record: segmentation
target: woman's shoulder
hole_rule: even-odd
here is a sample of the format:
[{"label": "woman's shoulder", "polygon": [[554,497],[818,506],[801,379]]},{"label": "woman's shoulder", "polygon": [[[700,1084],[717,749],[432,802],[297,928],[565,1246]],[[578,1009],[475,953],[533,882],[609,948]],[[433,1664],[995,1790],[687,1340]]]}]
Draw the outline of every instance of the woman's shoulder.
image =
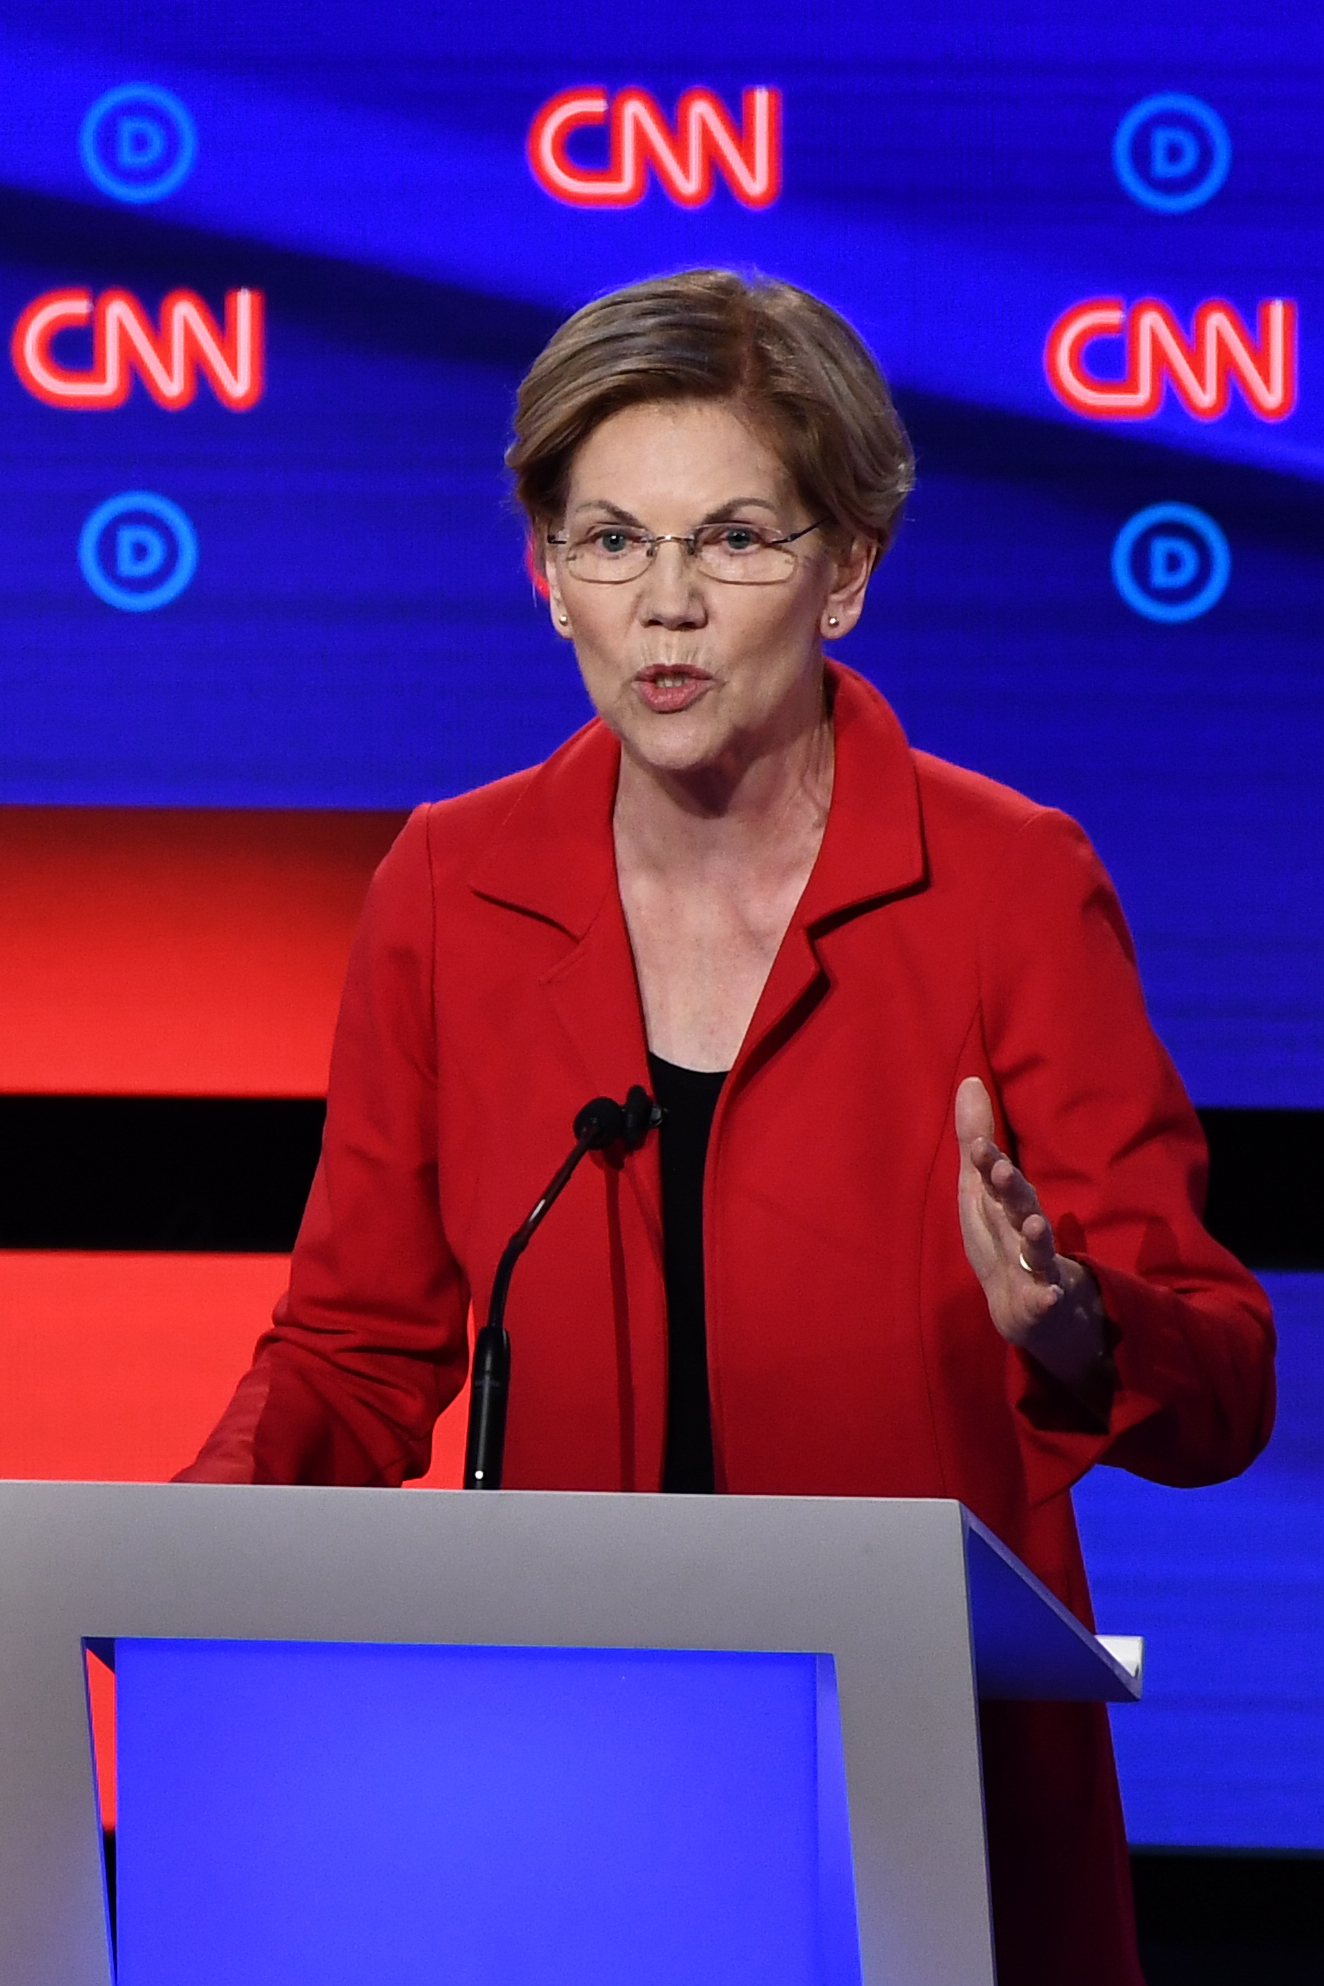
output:
[{"label": "woman's shoulder", "polygon": [[388,882],[427,879],[436,901],[454,891],[520,901],[542,876],[565,879],[565,872],[593,866],[587,858],[596,853],[610,862],[609,824],[618,753],[616,741],[599,720],[592,720],[543,762],[455,796],[423,804],[412,813],[378,874]]},{"label": "woman's shoulder", "polygon": [[1008,941],[1020,927],[1027,945],[1079,929],[1080,919],[1101,915],[1113,929],[1125,953],[1133,957],[1132,940],[1111,878],[1084,828],[1073,817],[986,776],[918,751],[912,753],[920,791],[931,880],[948,899],[960,898],[976,929],[1001,933]]},{"label": "woman's shoulder", "polygon": [[1092,905],[1120,927],[1123,921],[1112,882],[1086,830],[1070,815],[989,777],[916,750],[912,753],[920,797],[930,880],[944,896],[962,898],[981,927],[989,915],[1003,917],[1008,901],[1033,902],[1044,920],[1059,912],[1072,920]]},{"label": "woman's shoulder", "polygon": [[955,844],[981,847],[994,861],[1023,850],[1036,856],[1054,851],[1068,857],[1094,853],[1085,831],[1071,815],[990,777],[919,750],[911,750],[929,846],[943,839]]},{"label": "woman's shoulder", "polygon": [[406,827],[428,841],[434,861],[472,863],[500,832],[542,768],[533,765],[473,789],[446,798],[424,803],[416,809]]},{"label": "woman's shoulder", "polygon": [[902,766],[913,771],[912,805],[917,805],[923,841],[930,858],[938,847],[953,848],[971,860],[980,854],[995,861],[1011,843],[1028,832],[1030,840],[1065,841],[1085,838],[1070,817],[989,776],[940,758],[911,744],[894,710],[874,684],[837,664],[829,672],[845,727],[839,723],[839,762],[851,783],[851,791],[872,795],[865,807],[875,806],[884,789],[896,794],[907,788]]},{"label": "woman's shoulder", "polygon": [[940,822],[954,830],[1013,836],[1033,820],[1057,813],[1018,790],[993,778],[912,747],[912,756],[926,821]]},{"label": "woman's shoulder", "polygon": [[498,836],[541,768],[533,766],[453,796],[421,803],[412,810],[378,871],[389,879],[393,874],[420,869],[428,870],[435,884],[449,874],[467,871]]}]

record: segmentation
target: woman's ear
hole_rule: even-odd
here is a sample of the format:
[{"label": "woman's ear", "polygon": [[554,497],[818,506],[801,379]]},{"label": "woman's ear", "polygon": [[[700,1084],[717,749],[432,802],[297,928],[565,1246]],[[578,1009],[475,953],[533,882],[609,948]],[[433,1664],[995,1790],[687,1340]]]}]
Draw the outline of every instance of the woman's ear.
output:
[{"label": "woman's ear", "polygon": [[549,558],[545,530],[540,529],[535,535],[532,531],[526,539],[525,552],[525,564],[535,591],[549,605],[555,631],[565,639],[570,639],[568,611],[560,594],[554,562]]},{"label": "woman's ear", "polygon": [[556,582],[554,568],[548,567],[547,586],[548,600],[551,611],[554,629],[561,637],[568,640],[572,639],[569,623],[569,614]]},{"label": "woman's ear", "polygon": [[831,589],[824,603],[820,616],[820,633],[824,639],[836,639],[852,630],[862,614],[868,583],[878,559],[878,545],[870,539],[854,538],[847,546],[836,553]]}]

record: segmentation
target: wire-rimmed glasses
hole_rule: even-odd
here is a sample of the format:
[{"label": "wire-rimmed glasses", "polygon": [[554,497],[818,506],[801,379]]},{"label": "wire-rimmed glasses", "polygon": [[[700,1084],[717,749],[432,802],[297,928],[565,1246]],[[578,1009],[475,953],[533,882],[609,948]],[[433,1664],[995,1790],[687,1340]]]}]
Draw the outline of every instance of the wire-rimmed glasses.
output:
[{"label": "wire-rimmed glasses", "polygon": [[560,551],[564,565],[576,578],[593,583],[624,583],[643,576],[663,543],[677,542],[704,575],[726,583],[765,585],[788,581],[799,562],[790,546],[829,521],[826,517],[790,534],[776,534],[752,523],[725,521],[708,522],[689,534],[655,534],[630,523],[598,523],[573,540],[566,534],[548,534],[547,543]]}]

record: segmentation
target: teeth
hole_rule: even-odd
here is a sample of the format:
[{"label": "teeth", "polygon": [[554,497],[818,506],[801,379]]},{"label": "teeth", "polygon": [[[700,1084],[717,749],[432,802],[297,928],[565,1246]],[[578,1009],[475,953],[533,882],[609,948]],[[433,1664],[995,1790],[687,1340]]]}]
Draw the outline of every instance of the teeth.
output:
[{"label": "teeth", "polygon": [[681,687],[692,679],[687,675],[679,673],[658,674],[653,679],[654,683],[663,687]]}]

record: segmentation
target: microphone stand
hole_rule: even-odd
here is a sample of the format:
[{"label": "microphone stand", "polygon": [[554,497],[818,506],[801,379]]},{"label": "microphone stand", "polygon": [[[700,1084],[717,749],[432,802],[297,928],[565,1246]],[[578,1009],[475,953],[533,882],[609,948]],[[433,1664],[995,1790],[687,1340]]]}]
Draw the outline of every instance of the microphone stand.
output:
[{"label": "microphone stand", "polygon": [[474,1351],[467,1432],[464,1488],[469,1489],[497,1489],[501,1487],[510,1366],[510,1340],[503,1322],[510,1282],[515,1266],[542,1221],[588,1151],[603,1149],[619,1140],[630,1150],[637,1149],[661,1118],[661,1110],[640,1086],[632,1087],[623,1106],[610,1098],[598,1097],[583,1108],[574,1121],[575,1145],[502,1253],[495,1274],[487,1320],[477,1335]]}]

